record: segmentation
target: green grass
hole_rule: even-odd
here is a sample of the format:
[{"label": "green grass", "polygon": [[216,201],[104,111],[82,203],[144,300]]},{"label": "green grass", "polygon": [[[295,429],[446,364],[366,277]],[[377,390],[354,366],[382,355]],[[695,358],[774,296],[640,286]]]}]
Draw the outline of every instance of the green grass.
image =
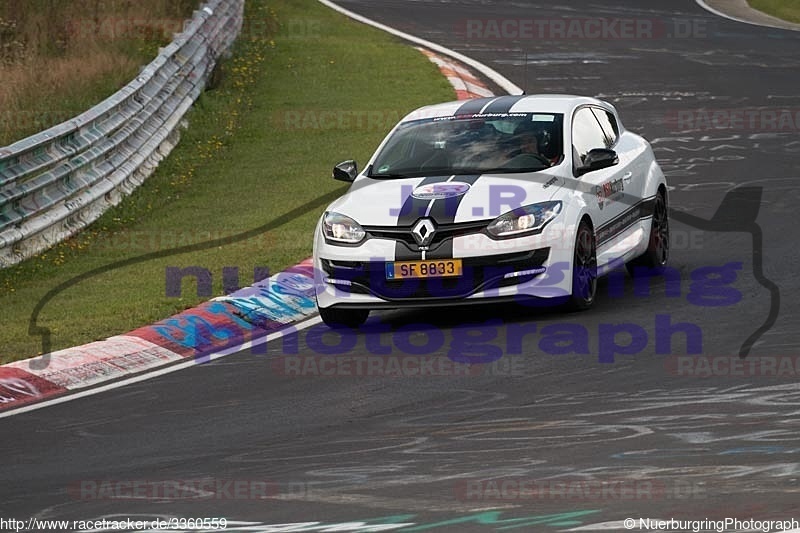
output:
[{"label": "green grass", "polygon": [[[52,288],[90,270],[152,252],[229,236],[255,228],[344,185],[329,178],[333,164],[352,157],[363,163],[397,119],[414,107],[454,99],[453,90],[432,63],[416,50],[383,33],[350,21],[312,0],[248,0],[244,31],[232,58],[225,63],[219,87],[205,93],[190,116],[190,125],[179,146],[140,189],[83,233],[34,259],[0,272],[0,361],[5,362],[38,354],[40,338],[28,336],[28,321],[35,304]],[[119,334],[179,312],[205,299],[195,296],[193,282],[186,280],[181,298],[165,297],[165,270],[168,266],[208,268],[214,274],[214,295],[222,294],[222,267],[239,266],[243,286],[251,283],[254,266],[266,266],[274,273],[311,255],[313,228],[324,206],[318,206],[271,232],[240,242],[139,263],[92,277],[66,289],[46,305],[37,324],[52,330],[52,349],[59,349]]]},{"label": "green grass", "polygon": [[749,4],[754,8],[766,13],[791,22],[800,23],[800,0],[748,0]]}]

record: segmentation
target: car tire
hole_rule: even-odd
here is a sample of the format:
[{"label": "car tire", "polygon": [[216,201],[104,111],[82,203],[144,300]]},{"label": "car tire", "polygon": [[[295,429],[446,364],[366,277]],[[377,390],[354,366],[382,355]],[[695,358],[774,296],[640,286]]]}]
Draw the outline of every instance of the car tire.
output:
[{"label": "car tire", "polygon": [[365,323],[369,314],[369,310],[363,309],[319,308],[320,316],[325,324],[334,329],[350,328],[351,329],[357,328]]},{"label": "car tire", "polygon": [[636,269],[648,270],[648,274],[659,273],[664,269],[668,260],[670,242],[668,213],[666,197],[663,190],[659,190],[656,196],[647,250],[644,254],[625,264],[626,268],[631,277],[637,277]]},{"label": "car tire", "polygon": [[577,230],[573,257],[572,280],[572,291],[567,305],[571,310],[580,311],[590,309],[595,301],[597,289],[597,271],[596,242],[594,232],[588,221],[582,220]]}]

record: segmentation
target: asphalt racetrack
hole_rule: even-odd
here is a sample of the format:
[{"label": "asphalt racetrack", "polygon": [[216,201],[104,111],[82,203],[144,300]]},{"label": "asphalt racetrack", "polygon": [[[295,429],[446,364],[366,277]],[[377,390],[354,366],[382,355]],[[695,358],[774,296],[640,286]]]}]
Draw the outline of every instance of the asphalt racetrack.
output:
[{"label": "asphalt racetrack", "polygon": [[[4,419],[0,517],[82,520],[114,519],[227,518],[227,531],[535,531],[596,530],[625,531],[624,519],[725,520],[800,520],[800,398],[797,215],[800,198],[800,34],[734,22],[714,16],[688,0],[577,0],[566,3],[515,1],[340,1],[342,7],[481,60],[530,92],[595,95],[616,104],[625,126],[650,140],[671,185],[672,266],[679,276],[636,289],[632,280],[602,282],[596,308],[579,314],[503,305],[376,313],[358,337],[326,333],[320,325],[300,332],[293,343],[274,342],[264,354],[243,353],[119,389]],[[386,352],[401,366],[405,352],[430,358],[428,376],[387,377],[358,370],[358,358]],[[321,355],[337,351],[353,363],[322,377]],[[451,356],[496,360],[466,374],[452,370]]]}]

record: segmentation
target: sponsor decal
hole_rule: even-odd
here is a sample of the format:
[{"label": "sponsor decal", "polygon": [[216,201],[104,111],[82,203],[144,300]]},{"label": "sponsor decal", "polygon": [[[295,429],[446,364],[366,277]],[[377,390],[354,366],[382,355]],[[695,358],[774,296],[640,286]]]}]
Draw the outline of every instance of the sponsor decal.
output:
[{"label": "sponsor decal", "polygon": [[604,192],[606,197],[609,198],[617,193],[624,192],[624,184],[623,179],[619,178],[605,183],[603,186]]},{"label": "sponsor decal", "polygon": [[470,185],[462,182],[449,182],[445,183],[437,183],[424,185],[417,188],[412,192],[412,196],[417,199],[428,200],[437,200],[450,198],[463,195],[470,189]]},{"label": "sponsor decal", "polygon": [[606,182],[601,185],[597,186],[595,192],[599,209],[603,209],[606,202],[612,199],[615,195],[624,192],[624,183],[621,177],[613,180]]}]

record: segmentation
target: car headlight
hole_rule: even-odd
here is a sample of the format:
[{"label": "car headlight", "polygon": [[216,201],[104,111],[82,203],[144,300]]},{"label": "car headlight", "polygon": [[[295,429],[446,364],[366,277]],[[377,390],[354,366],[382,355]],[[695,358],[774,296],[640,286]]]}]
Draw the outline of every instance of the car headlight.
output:
[{"label": "car headlight", "polygon": [[541,231],[543,227],[560,213],[563,203],[559,201],[548,201],[517,208],[498,217],[488,225],[487,230],[490,236],[498,238],[517,236],[527,233],[535,233]]},{"label": "car headlight", "polygon": [[334,212],[325,212],[323,219],[323,232],[326,238],[332,241],[350,244],[356,244],[362,241],[366,234],[362,227],[353,219],[344,215]]}]

